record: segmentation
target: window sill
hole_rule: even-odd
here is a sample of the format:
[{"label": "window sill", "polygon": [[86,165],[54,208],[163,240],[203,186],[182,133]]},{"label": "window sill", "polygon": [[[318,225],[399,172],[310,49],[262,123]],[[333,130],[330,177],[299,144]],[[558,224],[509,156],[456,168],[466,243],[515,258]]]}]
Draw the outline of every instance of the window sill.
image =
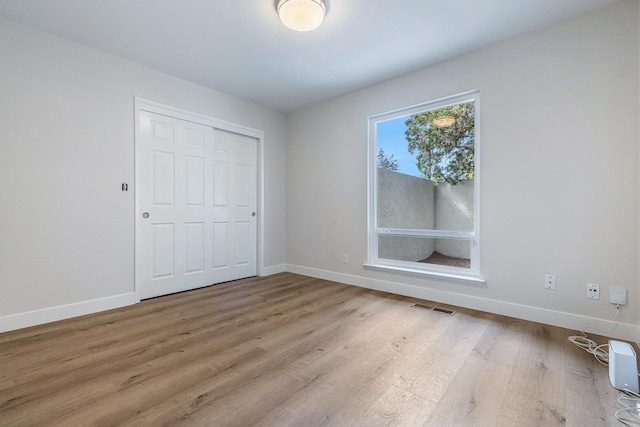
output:
[{"label": "window sill", "polygon": [[458,274],[430,271],[393,266],[378,264],[370,264],[366,263],[362,265],[367,269],[378,270],[389,272],[394,272],[414,275],[431,277],[437,279],[477,284],[486,284],[485,280],[476,276],[470,276]]}]

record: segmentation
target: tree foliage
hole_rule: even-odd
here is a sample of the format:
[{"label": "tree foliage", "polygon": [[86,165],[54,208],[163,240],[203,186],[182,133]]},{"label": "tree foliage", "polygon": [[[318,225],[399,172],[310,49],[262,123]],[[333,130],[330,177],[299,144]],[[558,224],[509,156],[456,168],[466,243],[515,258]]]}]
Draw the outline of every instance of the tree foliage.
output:
[{"label": "tree foliage", "polygon": [[398,167],[399,167],[398,162],[394,157],[394,153],[389,156],[384,153],[383,149],[380,149],[377,156],[378,164],[378,168],[386,169],[393,171],[397,171]]},{"label": "tree foliage", "polygon": [[[474,155],[475,123],[474,102],[470,101],[412,115],[405,123],[407,127],[405,137],[408,143],[408,150],[416,156],[417,166],[425,179],[429,179],[435,184],[446,182],[454,185],[462,181],[474,178]],[[454,124],[447,127],[438,127],[433,124],[433,119],[443,116],[452,116],[456,119]]]}]

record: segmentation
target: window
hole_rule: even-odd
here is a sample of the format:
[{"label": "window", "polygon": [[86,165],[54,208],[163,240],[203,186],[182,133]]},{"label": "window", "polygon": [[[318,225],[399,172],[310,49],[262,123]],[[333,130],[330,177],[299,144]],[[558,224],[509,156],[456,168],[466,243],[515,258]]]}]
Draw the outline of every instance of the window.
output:
[{"label": "window", "polygon": [[369,119],[369,246],[367,266],[437,275],[443,277],[479,281],[479,187],[478,164],[479,142],[479,92],[470,92],[464,94],[374,116]]}]

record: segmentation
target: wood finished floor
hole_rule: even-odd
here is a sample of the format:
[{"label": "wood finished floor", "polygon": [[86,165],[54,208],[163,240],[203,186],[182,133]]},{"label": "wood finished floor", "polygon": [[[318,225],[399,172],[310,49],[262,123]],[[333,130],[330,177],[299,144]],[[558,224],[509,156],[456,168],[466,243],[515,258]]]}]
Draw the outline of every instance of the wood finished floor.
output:
[{"label": "wood finished floor", "polygon": [[566,340],[575,331],[459,308],[453,317],[410,306],[418,300],[287,273],[243,280],[142,302],[138,305],[12,332],[0,334],[0,426],[106,426],[110,425],[267,426],[613,426],[618,394],[609,384],[607,368]]}]

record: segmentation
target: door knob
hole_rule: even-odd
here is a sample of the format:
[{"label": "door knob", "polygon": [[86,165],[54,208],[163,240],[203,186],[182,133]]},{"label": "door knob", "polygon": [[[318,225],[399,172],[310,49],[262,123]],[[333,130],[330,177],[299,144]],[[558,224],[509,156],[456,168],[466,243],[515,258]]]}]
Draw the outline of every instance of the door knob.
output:
[{"label": "door knob", "polygon": [[251,216],[254,217],[256,216],[256,212],[252,212]]},{"label": "door knob", "polygon": [[146,219],[147,218],[149,218],[149,214],[148,212],[144,212],[142,215],[142,217]]}]

